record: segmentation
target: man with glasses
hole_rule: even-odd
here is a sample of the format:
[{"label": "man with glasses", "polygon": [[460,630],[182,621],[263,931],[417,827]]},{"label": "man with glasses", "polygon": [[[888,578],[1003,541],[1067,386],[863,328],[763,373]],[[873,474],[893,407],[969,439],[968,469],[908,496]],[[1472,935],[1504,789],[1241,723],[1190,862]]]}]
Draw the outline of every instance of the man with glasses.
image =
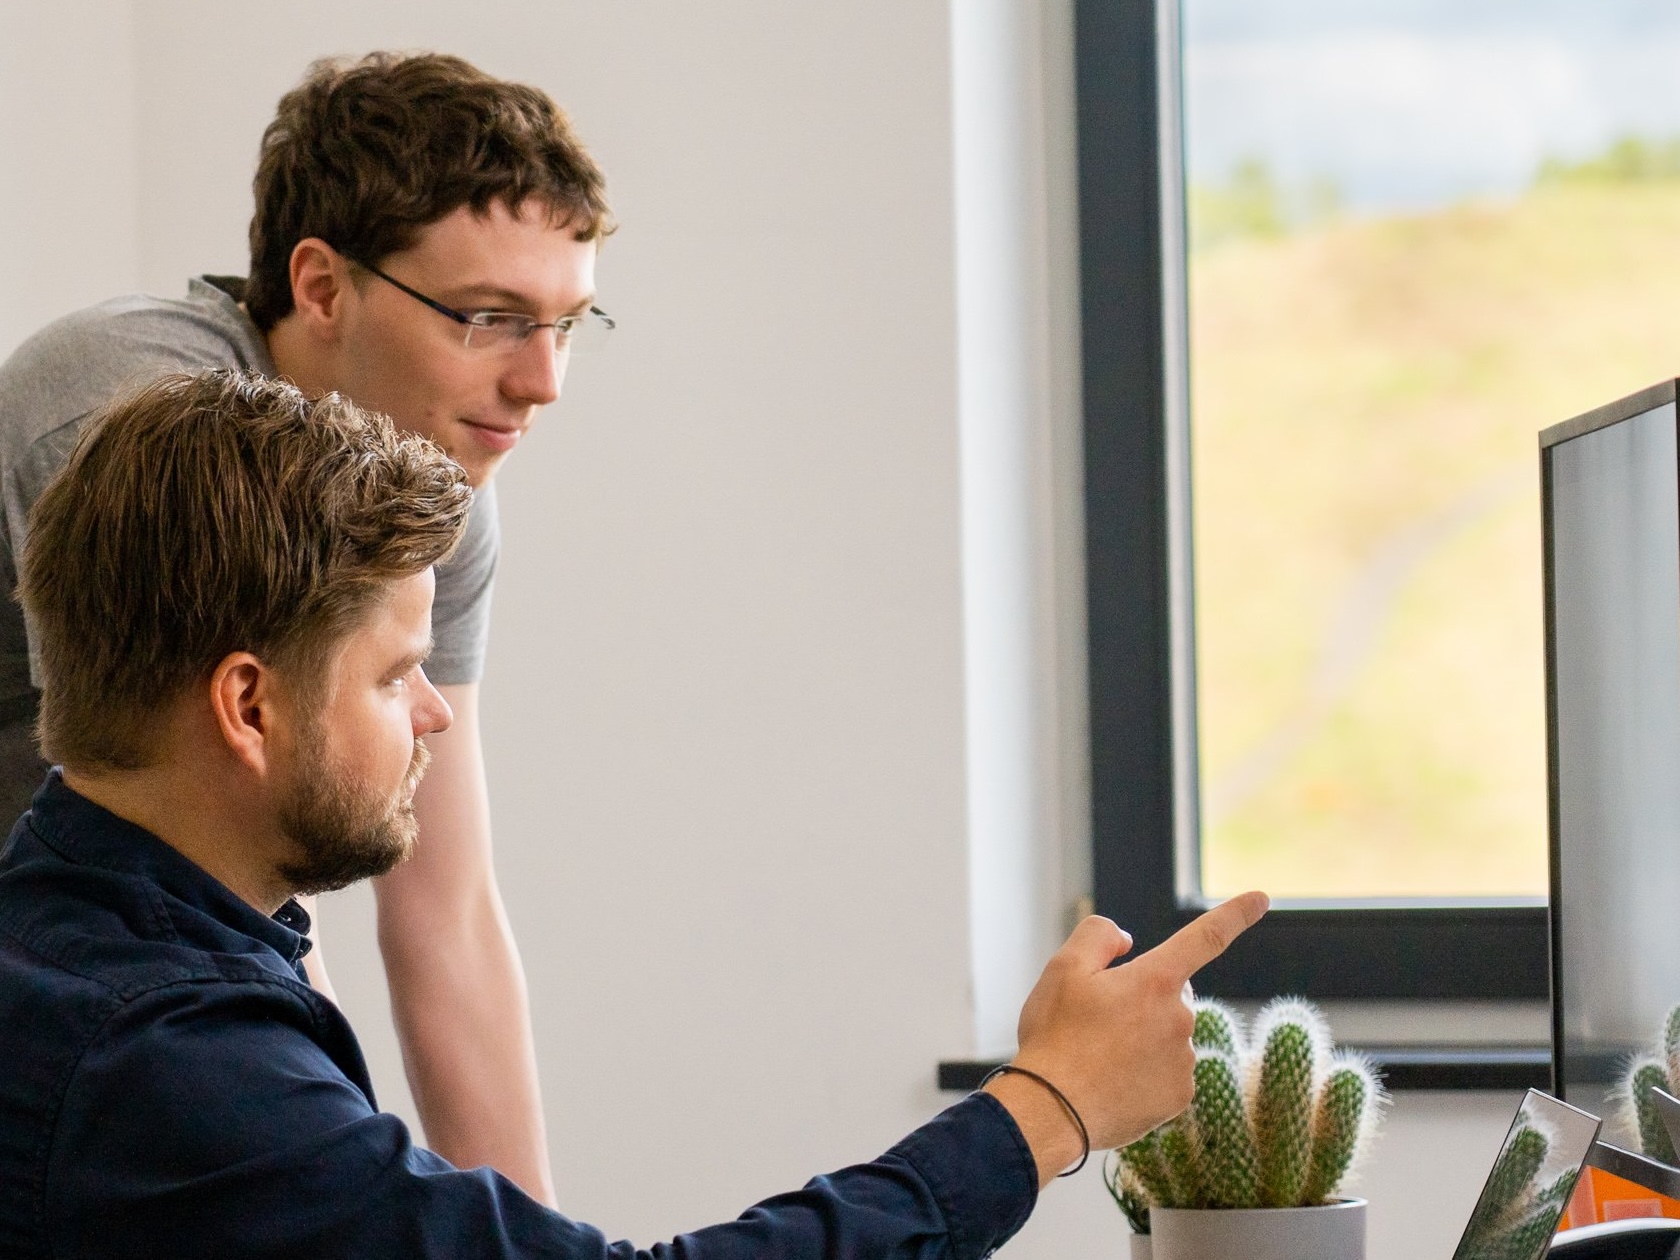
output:
[{"label": "man with glasses", "polygon": [[[120,393],[167,373],[225,367],[289,379],[311,396],[336,392],[439,444],[464,469],[476,495],[462,544],[437,573],[431,674],[456,717],[432,742],[433,766],[414,802],[420,832],[413,859],[378,881],[379,934],[406,1065],[430,1146],[458,1166],[492,1165],[545,1203],[553,1200],[523,977],[494,878],[476,702],[498,544],[494,474],[545,405],[557,399],[569,357],[608,334],[613,323],[595,304],[594,263],[598,244],[612,229],[601,173],[551,100],[537,89],[494,79],[455,57],[374,54],[358,61],[319,61],[282,101],[262,141],[256,178],[249,278],[196,277],[183,298],[119,297],[44,328],[0,368],[0,583],[12,590],[34,500],[70,455],[85,419]],[[40,675],[37,646],[17,603],[0,600],[0,807],[8,821],[27,808],[44,771],[33,741]],[[323,969],[312,963],[312,980],[330,993]]]}]

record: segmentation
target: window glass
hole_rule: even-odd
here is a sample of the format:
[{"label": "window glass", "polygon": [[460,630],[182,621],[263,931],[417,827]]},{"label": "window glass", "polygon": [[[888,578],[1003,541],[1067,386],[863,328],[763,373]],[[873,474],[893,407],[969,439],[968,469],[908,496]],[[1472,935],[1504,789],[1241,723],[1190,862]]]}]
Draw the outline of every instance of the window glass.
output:
[{"label": "window glass", "polygon": [[1638,0],[1185,0],[1182,13],[1188,267],[1191,489],[1202,892],[1216,896],[1259,885],[1284,898],[1500,898],[1544,895],[1546,803],[1537,430],[1680,371],[1680,333],[1671,314],[1680,262],[1680,7]]}]

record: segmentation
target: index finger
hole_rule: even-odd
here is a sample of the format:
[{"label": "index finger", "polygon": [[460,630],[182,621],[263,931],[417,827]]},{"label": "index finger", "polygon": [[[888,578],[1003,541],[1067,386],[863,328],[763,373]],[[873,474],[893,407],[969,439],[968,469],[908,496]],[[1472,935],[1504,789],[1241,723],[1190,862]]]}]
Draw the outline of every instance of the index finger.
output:
[{"label": "index finger", "polygon": [[1248,892],[1232,898],[1201,915],[1151,951],[1149,956],[1155,957],[1186,981],[1196,972],[1219,956],[1245,931],[1259,920],[1269,908],[1269,898],[1262,892]]}]

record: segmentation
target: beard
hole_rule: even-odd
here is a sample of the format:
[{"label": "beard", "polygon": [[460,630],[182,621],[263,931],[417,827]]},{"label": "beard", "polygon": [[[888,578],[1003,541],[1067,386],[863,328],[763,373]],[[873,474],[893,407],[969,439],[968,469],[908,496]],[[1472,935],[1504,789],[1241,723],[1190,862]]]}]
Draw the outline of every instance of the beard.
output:
[{"label": "beard", "polygon": [[[277,868],[293,892],[306,895],[334,891],[390,871],[411,854],[418,834],[412,798],[430,760],[429,749],[416,740],[410,764],[395,798],[383,795],[321,753],[301,769],[277,820],[282,831],[293,843],[296,857]],[[320,749],[323,743],[317,732],[307,739],[305,745]]]}]

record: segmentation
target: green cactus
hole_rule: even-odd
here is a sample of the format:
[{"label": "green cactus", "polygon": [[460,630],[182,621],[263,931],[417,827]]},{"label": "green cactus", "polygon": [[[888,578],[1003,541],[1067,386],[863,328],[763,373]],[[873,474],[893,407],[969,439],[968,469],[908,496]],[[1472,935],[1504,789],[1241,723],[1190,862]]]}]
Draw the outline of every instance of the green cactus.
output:
[{"label": "green cactus", "polygon": [[1556,1207],[1541,1206],[1509,1227],[1500,1238],[1495,1255],[1498,1260],[1526,1260],[1543,1254],[1547,1244],[1557,1229]]},{"label": "green cactus", "polygon": [[1667,1082],[1664,1086],[1670,1093],[1680,1095],[1680,1091],[1673,1087],[1680,1083],[1680,1005],[1675,1005],[1665,1018],[1660,1055],[1667,1068]]},{"label": "green cactus", "polygon": [[1378,1093],[1378,1087],[1367,1063],[1348,1057],[1340,1057],[1334,1061],[1319,1094],[1312,1122],[1312,1160],[1302,1199],[1309,1203],[1322,1203],[1334,1194],[1368,1136],[1368,1118],[1374,1116],[1376,1108],[1369,1105]]},{"label": "green cactus", "polygon": [[1456,1260],[1531,1260],[1542,1253],[1574,1188],[1575,1170],[1560,1174],[1543,1186],[1538,1183],[1555,1140],[1545,1122],[1524,1110],[1500,1154],[1467,1229]]},{"label": "green cactus", "polygon": [[1573,1170],[1560,1175],[1551,1183],[1539,1191],[1536,1196],[1536,1205],[1560,1210],[1566,1207],[1572,1195],[1578,1179],[1578,1173]]},{"label": "green cactus", "polygon": [[1260,1166],[1254,1135],[1246,1113],[1238,1066],[1230,1055],[1217,1049],[1199,1051],[1194,1072],[1195,1089],[1192,1112],[1200,1143],[1208,1197],[1212,1206],[1244,1208],[1260,1206]]},{"label": "green cactus", "polygon": [[1544,1253],[1545,1246],[1557,1229],[1559,1219],[1573,1191],[1576,1178],[1572,1171],[1555,1179],[1552,1183],[1535,1193],[1497,1239],[1494,1249],[1496,1260],[1529,1260]]},{"label": "green cactus", "polygon": [[1276,1011],[1264,1039],[1255,1037],[1262,1047],[1254,1098],[1254,1127],[1260,1155],[1260,1195],[1262,1206],[1282,1207],[1301,1203],[1310,1168],[1316,1048],[1314,1030],[1307,1021],[1292,1017],[1297,1011]]},{"label": "green cactus", "polygon": [[1190,1207],[1204,1206],[1206,1184],[1202,1169],[1199,1143],[1190,1111],[1165,1124],[1159,1131],[1161,1157],[1171,1195],[1162,1205]]},{"label": "green cactus", "polygon": [[1211,999],[1198,999],[1194,1004],[1194,1021],[1191,1042],[1194,1048],[1221,1051],[1235,1060],[1241,1054],[1240,1025],[1235,1012],[1224,1004]]},{"label": "green cactus", "polygon": [[1658,1087],[1680,1097],[1680,1004],[1668,1011],[1653,1053],[1637,1058],[1629,1066],[1621,1084],[1620,1095],[1624,1123],[1629,1130],[1638,1133],[1643,1154],[1666,1163],[1680,1164],[1680,1158],[1655,1105],[1652,1090]]},{"label": "green cactus", "polygon": [[1677,1163],[1676,1152],[1652,1095],[1653,1087],[1669,1088],[1670,1081],[1664,1063],[1655,1058],[1645,1058],[1635,1062],[1629,1075],[1627,1091],[1632,1100],[1637,1128],[1644,1153],[1653,1158],[1671,1164]]},{"label": "green cactus", "polygon": [[1119,1162],[1135,1181],[1146,1202],[1161,1206],[1176,1206],[1172,1186],[1167,1174],[1161,1152],[1159,1131],[1152,1131],[1130,1145],[1117,1151]]},{"label": "green cactus", "polygon": [[1247,1039],[1237,1014],[1215,1002],[1197,1001],[1192,1039],[1196,1049],[1194,1098],[1186,1112],[1117,1152],[1105,1175],[1110,1193],[1137,1232],[1147,1232],[1150,1207],[1215,1208],[1309,1205],[1327,1200],[1362,1152],[1386,1098],[1375,1075],[1363,1061],[1347,1055],[1332,1057],[1323,1018],[1306,1002],[1285,1000],[1269,1004],[1257,1021],[1255,1035]]},{"label": "green cactus", "polygon": [[1498,1232],[1501,1223],[1521,1204],[1545,1161],[1551,1145],[1549,1136],[1533,1123],[1525,1120],[1506,1144],[1495,1163],[1467,1231],[1468,1236],[1493,1238]]}]

